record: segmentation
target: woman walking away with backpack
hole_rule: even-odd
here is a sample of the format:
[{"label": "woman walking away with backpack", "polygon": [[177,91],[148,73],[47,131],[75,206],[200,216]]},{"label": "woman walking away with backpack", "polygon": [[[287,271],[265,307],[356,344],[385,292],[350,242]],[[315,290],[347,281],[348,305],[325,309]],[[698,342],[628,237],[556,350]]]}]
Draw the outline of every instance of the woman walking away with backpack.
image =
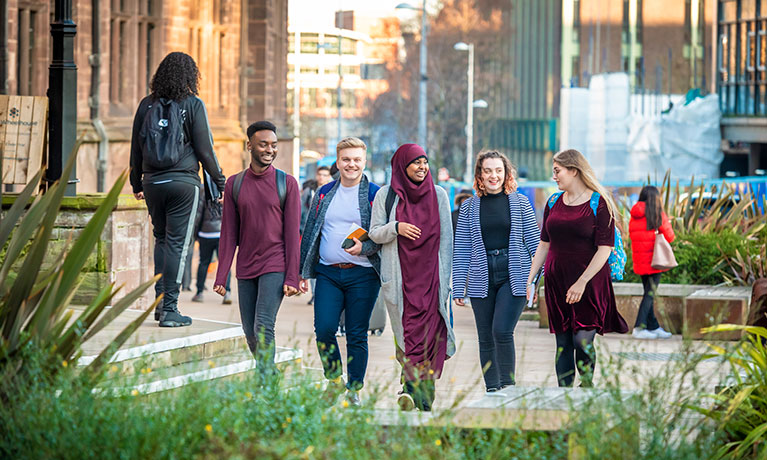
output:
[{"label": "woman walking away with backpack", "polygon": [[593,342],[596,333],[616,332],[623,333],[629,331],[626,323],[617,310],[608,261],[614,245],[617,208],[610,195],[597,180],[591,167],[580,152],[571,149],[558,152],[553,159],[553,179],[562,191],[551,196],[545,208],[540,240],[527,281],[527,297],[533,296],[535,274],[544,265],[545,298],[549,319],[550,331],[555,334],[557,350],[555,366],[559,386],[573,386],[576,367],[583,386],[591,386],[595,365],[595,353]]},{"label": "woman walking away with backpack", "polygon": [[670,243],[674,240],[675,236],[667,215],[663,212],[659,190],[653,186],[646,186],[641,189],[638,202],[631,208],[631,217],[629,225],[629,235],[631,242],[633,269],[636,274],[640,275],[643,284],[644,292],[632,334],[636,339],[669,339],[673,335],[660,327],[654,312],[654,300],[663,270],[657,270],[651,267],[656,237],[659,232]]},{"label": "woman walking away with backpack", "polygon": [[458,306],[465,306],[464,298],[470,297],[478,333],[480,360],[487,392],[491,393],[515,384],[515,361],[514,330],[526,303],[525,289],[532,257],[539,243],[539,230],[534,212],[527,197],[517,192],[513,166],[506,156],[496,151],[480,152],[476,161],[474,187],[478,196],[470,198],[461,206],[455,238],[455,249],[453,255],[453,299]]},{"label": "woman walking away with backpack", "polygon": [[196,63],[188,54],[173,51],[162,60],[150,82],[151,94],[141,101],[134,118],[130,158],[130,180],[136,200],[145,199],[152,223],[155,240],[154,259],[155,274],[163,274],[155,286],[156,296],[164,294],[161,304],[156,307],[155,318],[161,327],[189,326],[192,322],[190,317],[181,315],[178,309],[179,290],[193,233],[201,186],[199,170],[200,162],[220,191],[224,189],[225,181],[213,149],[212,138],[204,104],[197,96],[200,76]]},{"label": "woman walking away with backpack", "polygon": [[399,147],[392,158],[392,174],[391,185],[382,187],[374,198],[369,236],[372,241],[381,244],[381,290],[391,321],[398,358],[403,366],[404,389],[397,401],[401,409],[430,411],[435,397],[435,380],[441,376],[445,360],[455,353],[455,339],[452,327],[449,299],[452,249],[452,224],[449,198],[444,189],[434,184],[425,151],[417,144],[405,144]]}]

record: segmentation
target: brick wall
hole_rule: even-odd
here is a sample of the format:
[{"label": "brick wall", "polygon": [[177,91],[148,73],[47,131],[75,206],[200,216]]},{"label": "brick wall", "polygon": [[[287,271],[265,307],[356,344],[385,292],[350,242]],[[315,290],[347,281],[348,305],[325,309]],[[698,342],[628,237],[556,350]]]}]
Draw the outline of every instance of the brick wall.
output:
[{"label": "brick wall", "polygon": [[[201,72],[200,96],[207,106],[216,151],[225,174],[229,175],[241,170],[247,158],[244,147],[246,124],[267,118],[280,127],[280,138],[284,141],[290,137],[286,125],[287,29],[287,0],[219,0],[182,0],[152,1],[155,12],[146,12],[148,0],[123,0],[125,13],[112,11],[113,2],[100,1],[101,52],[100,85],[98,89],[100,116],[106,127],[109,143],[107,187],[129,166],[130,137],[134,111],[140,101],[147,93],[147,68],[150,76],[163,57],[171,51],[184,51],[196,58]],[[91,66],[88,59],[92,52],[92,0],[73,0],[73,18],[77,25],[75,60],[78,70],[78,134],[86,139],[78,159],[78,193],[97,192],[97,135],[90,122]],[[30,6],[39,12],[34,47],[38,71],[34,75],[34,95],[46,95],[50,50],[49,20],[52,15],[53,2],[41,0],[9,0],[9,88],[11,94],[18,94],[17,68],[18,56],[18,9]],[[123,31],[122,78],[116,80],[112,63],[118,29],[112,27],[114,18],[121,13],[127,19]],[[140,38],[147,34],[141,24],[148,16],[155,25],[151,48]],[[246,46],[243,50],[241,10],[244,3],[248,13]],[[117,83],[122,87],[122,99],[115,99],[114,93]],[[279,166],[291,170],[293,165],[289,162]],[[241,62],[247,62],[247,69],[241,69]],[[249,76],[242,82],[242,73]],[[127,185],[123,192],[132,191]],[[246,85],[244,99],[242,84]],[[220,4],[220,11],[212,10]],[[194,36],[193,29],[201,31]]]}]

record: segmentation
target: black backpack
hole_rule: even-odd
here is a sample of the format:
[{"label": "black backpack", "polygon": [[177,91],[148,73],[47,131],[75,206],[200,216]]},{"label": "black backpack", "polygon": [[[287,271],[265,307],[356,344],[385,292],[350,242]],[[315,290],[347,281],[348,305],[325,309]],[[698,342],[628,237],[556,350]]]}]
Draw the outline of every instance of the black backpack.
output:
[{"label": "black backpack", "polygon": [[183,119],[180,107],[176,101],[160,98],[153,101],[149,107],[144,119],[140,132],[143,157],[145,164],[156,170],[168,169],[178,163],[184,148],[184,142]]},{"label": "black backpack", "polygon": [[385,203],[386,217],[388,223],[390,214],[394,204],[394,202],[397,196],[391,187],[387,191]]},{"label": "black backpack", "polygon": [[[284,212],[284,206],[286,198],[287,180],[287,174],[282,170],[275,168],[276,172],[276,185],[280,203],[280,207]],[[233,202],[236,210],[238,206],[238,198],[244,177],[247,169],[237,174],[234,181],[233,188]]]}]

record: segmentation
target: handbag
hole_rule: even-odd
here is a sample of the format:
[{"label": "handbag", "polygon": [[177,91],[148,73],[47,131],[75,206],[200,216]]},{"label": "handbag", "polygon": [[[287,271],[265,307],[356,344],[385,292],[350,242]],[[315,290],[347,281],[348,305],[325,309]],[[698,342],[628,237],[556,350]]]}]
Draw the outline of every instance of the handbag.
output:
[{"label": "handbag", "polygon": [[652,260],[651,263],[651,267],[656,270],[668,270],[677,266],[678,264],[675,258],[673,250],[671,246],[662,234],[656,230],[655,233],[655,240]]}]

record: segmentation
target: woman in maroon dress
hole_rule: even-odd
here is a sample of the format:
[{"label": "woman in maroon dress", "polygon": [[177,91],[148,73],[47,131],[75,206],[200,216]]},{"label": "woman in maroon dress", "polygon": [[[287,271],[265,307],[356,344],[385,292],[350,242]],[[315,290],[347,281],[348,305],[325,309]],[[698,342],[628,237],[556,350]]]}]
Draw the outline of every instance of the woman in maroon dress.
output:
[{"label": "woman in maroon dress", "polygon": [[[564,193],[555,200],[550,199],[545,208],[540,243],[534,257],[528,280],[528,297],[533,295],[535,275],[544,265],[545,283],[545,296],[551,332],[555,334],[557,347],[556,369],[559,386],[573,386],[577,366],[582,386],[591,386],[595,363],[594,338],[597,333],[616,332],[625,333],[629,329],[617,309],[607,261],[613,246],[617,208],[610,195],[598,182],[592,169],[581,153],[572,149],[557,153],[553,159],[553,179]],[[590,204],[593,193],[600,194],[595,215]]]}]

